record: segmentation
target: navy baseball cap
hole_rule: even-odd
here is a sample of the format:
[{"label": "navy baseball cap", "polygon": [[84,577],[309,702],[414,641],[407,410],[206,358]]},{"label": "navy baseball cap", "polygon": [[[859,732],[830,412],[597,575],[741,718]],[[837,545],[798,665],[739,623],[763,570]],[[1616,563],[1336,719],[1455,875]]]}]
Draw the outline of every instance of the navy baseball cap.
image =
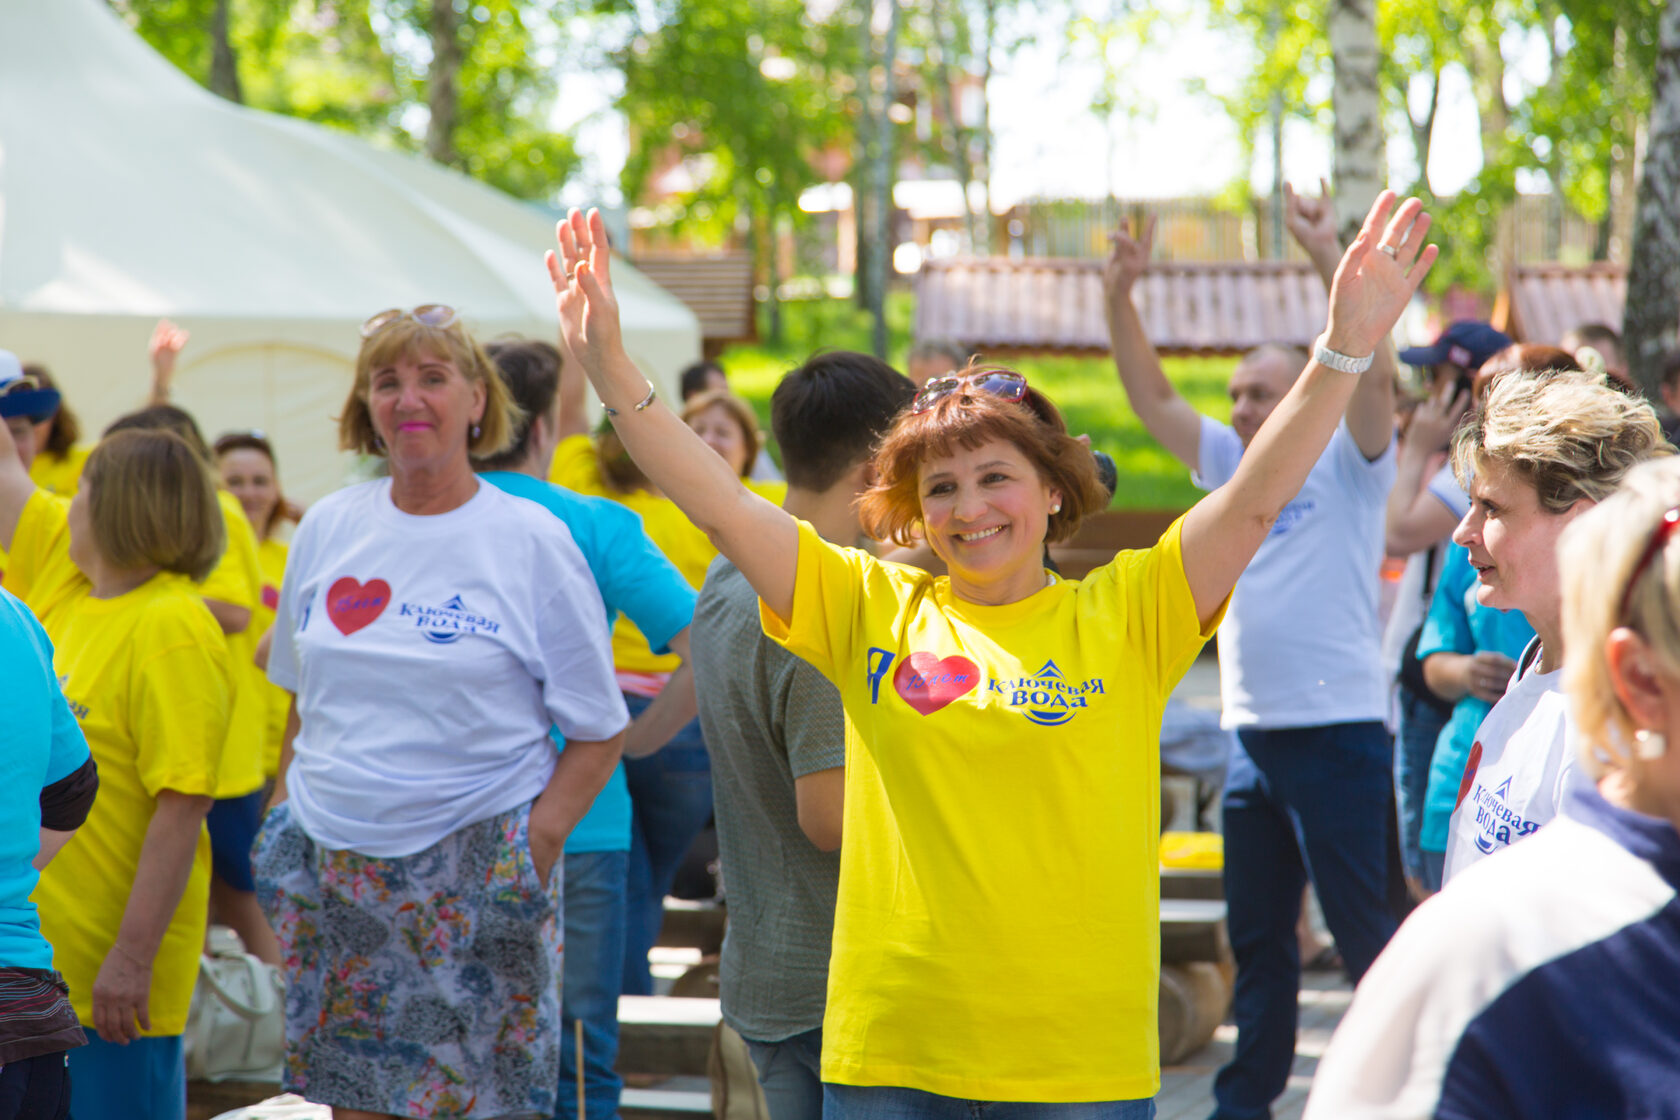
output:
[{"label": "navy baseball cap", "polygon": [[1488,359],[1511,344],[1513,340],[1487,323],[1469,320],[1453,322],[1431,346],[1407,348],[1398,354],[1402,361],[1412,366],[1425,367],[1449,362],[1473,373]]},{"label": "navy baseball cap", "polygon": [[59,390],[40,387],[35,378],[25,374],[18,358],[10,351],[0,350],[0,418],[25,417],[37,423],[50,419],[58,410],[61,400]]}]

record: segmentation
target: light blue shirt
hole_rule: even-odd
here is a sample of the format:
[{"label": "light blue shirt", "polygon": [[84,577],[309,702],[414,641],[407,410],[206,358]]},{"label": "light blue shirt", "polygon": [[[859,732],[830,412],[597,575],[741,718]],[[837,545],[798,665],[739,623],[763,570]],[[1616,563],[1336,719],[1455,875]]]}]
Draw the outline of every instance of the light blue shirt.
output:
[{"label": "light blue shirt", "polygon": [[[480,477],[505,491],[543,506],[566,524],[597,583],[611,625],[621,611],[640,629],[655,653],[668,653],[668,642],[691,623],[697,595],[644,531],[640,516],[623,505],[603,498],[581,495],[525,474],[491,470]],[[567,853],[630,850],[632,810],[624,769],[620,763],[564,846]],[[565,743],[557,730],[551,733],[563,751]]]},{"label": "light blue shirt", "polygon": [[89,758],[89,747],[53,673],[51,643],[31,612],[14,596],[0,589],[0,690],[4,712],[0,719],[0,967],[52,969],[52,949],[40,933],[38,915],[30,898],[39,877],[32,864],[39,845],[41,790],[77,771]]}]

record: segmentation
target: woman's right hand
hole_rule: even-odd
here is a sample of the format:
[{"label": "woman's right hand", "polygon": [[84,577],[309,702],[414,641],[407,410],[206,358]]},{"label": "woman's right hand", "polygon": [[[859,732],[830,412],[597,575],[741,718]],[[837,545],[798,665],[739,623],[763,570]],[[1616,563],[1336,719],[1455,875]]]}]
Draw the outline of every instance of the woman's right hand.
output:
[{"label": "woman's right hand", "polygon": [[[1357,237],[1344,253],[1331,284],[1329,323],[1323,341],[1331,349],[1358,359],[1371,354],[1385,340],[1438,255],[1438,246],[1423,243],[1431,222],[1418,198],[1408,198],[1396,210],[1394,193],[1385,189],[1376,199]],[[1392,255],[1381,247],[1393,248]]]},{"label": "woman's right hand", "polygon": [[1489,704],[1495,704],[1503,697],[1516,666],[1515,660],[1496,651],[1486,650],[1469,655],[1465,668],[1465,681],[1469,694]]},{"label": "woman's right hand", "polygon": [[553,249],[544,256],[556,297],[562,341],[569,354],[582,365],[599,392],[608,360],[623,351],[621,324],[610,275],[610,253],[604,223],[597,208],[590,210],[587,218],[575,207],[556,227],[558,254]]},{"label": "woman's right hand", "polygon": [[151,1026],[148,1007],[152,973],[151,964],[141,964],[136,957],[113,944],[100,968],[92,988],[93,1024],[102,1041],[121,1045],[140,1037],[142,1030],[149,1030]]}]

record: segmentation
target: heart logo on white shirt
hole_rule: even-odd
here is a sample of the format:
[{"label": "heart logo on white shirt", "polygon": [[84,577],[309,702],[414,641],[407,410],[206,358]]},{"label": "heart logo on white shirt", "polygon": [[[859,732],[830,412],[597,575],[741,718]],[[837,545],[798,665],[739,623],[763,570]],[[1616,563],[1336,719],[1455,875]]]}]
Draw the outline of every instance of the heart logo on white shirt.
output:
[{"label": "heart logo on white shirt", "polygon": [[326,606],[330,621],[346,636],[366,627],[379,617],[391,600],[391,590],[385,580],[375,578],[364,584],[347,575],[335,581],[329,589]]}]

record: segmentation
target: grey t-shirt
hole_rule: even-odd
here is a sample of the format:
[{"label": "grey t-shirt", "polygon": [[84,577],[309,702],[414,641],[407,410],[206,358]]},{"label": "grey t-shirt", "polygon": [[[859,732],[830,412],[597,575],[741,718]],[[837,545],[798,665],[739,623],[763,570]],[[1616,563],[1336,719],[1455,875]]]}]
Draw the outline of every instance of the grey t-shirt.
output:
[{"label": "grey t-shirt", "polygon": [[844,718],[839,693],[815,668],[770,641],[761,630],[757,595],[734,565],[720,557],[712,563],[697,603],[690,638],[700,717],[711,759],[715,815],[729,917],[721,961],[722,1017],[746,1039],[773,1043],[822,1026],[839,869],[839,853],[819,851],[801,831],[797,818],[795,779],[844,764]]}]

